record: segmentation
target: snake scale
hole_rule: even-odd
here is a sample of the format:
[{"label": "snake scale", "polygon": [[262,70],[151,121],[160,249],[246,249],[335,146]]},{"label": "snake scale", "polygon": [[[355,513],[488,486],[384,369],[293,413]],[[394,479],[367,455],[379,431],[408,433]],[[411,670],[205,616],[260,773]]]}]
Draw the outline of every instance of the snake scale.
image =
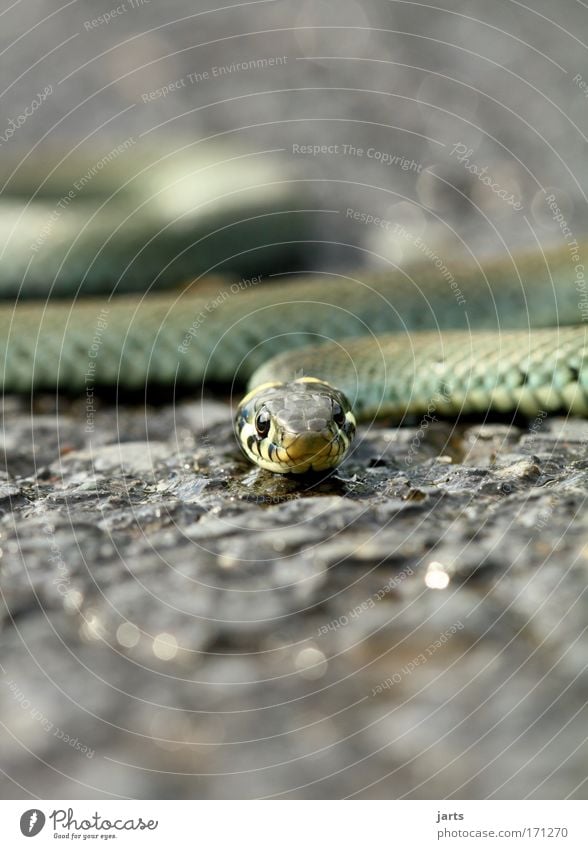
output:
[{"label": "snake scale", "polygon": [[[200,273],[185,282],[206,237],[170,213],[162,226],[135,196],[112,203],[65,205],[49,227],[48,211],[56,208],[54,199],[22,196],[3,200],[0,210],[3,240],[0,275],[0,378],[4,392],[26,392],[58,388],[79,393],[90,386],[117,386],[121,392],[150,384],[197,386],[207,381],[254,386],[310,376],[342,391],[359,419],[422,413],[433,407],[441,414],[519,412],[526,416],[559,410],[585,416],[588,412],[588,367],[585,363],[586,333],[568,248],[536,251],[496,260],[451,263],[452,287],[432,262],[423,260],[406,267],[367,272],[327,274],[258,274],[244,280],[231,272],[218,276]],[[303,242],[296,209],[273,208],[262,201],[236,219],[256,225],[243,236],[275,251],[286,253],[289,244]],[[230,252],[226,228],[219,218],[220,243]],[[199,265],[211,267],[207,256]]]}]

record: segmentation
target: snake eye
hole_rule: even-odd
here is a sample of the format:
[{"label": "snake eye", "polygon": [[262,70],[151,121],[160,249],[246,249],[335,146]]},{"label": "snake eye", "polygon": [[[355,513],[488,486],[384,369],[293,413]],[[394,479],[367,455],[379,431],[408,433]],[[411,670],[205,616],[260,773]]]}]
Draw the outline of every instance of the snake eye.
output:
[{"label": "snake eye", "polygon": [[257,415],[255,421],[255,425],[257,433],[260,437],[264,437],[268,434],[270,427],[271,420],[270,415],[266,410],[261,410]]},{"label": "snake eye", "polygon": [[332,410],[333,420],[338,427],[343,427],[346,421],[345,414],[341,405],[337,402],[333,402],[333,408]]}]

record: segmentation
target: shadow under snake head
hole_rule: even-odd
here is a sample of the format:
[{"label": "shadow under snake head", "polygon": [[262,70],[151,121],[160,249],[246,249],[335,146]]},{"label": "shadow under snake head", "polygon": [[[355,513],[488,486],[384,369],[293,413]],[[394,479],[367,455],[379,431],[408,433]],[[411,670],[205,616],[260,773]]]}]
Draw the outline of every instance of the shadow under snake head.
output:
[{"label": "shadow under snake head", "polygon": [[244,397],[237,410],[235,424],[238,442],[247,457],[264,469],[276,473],[299,473],[327,471],[339,465],[346,455],[355,434],[356,422],[349,403],[344,394],[324,381],[309,377],[303,377],[288,383],[275,382],[265,383],[255,388]]}]

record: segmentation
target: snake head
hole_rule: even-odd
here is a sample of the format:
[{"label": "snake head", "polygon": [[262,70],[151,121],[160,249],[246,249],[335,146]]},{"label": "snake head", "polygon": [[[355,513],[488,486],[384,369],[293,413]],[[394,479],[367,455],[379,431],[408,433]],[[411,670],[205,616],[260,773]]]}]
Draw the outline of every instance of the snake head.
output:
[{"label": "snake head", "polygon": [[355,434],[356,421],[345,394],[323,381],[308,376],[286,383],[271,382],[260,385],[247,394],[238,406],[235,422],[237,439],[246,456],[265,470],[283,474],[290,473],[322,472],[335,468],[345,457]]}]

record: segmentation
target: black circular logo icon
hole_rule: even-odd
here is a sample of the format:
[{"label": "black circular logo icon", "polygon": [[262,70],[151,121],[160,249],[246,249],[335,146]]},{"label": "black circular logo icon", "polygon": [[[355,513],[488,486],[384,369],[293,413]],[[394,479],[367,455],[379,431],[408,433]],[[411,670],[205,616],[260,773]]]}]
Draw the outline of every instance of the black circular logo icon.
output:
[{"label": "black circular logo icon", "polygon": [[20,828],[23,835],[29,837],[37,836],[43,828],[45,824],[45,815],[40,809],[31,809],[22,814],[20,821]]}]

